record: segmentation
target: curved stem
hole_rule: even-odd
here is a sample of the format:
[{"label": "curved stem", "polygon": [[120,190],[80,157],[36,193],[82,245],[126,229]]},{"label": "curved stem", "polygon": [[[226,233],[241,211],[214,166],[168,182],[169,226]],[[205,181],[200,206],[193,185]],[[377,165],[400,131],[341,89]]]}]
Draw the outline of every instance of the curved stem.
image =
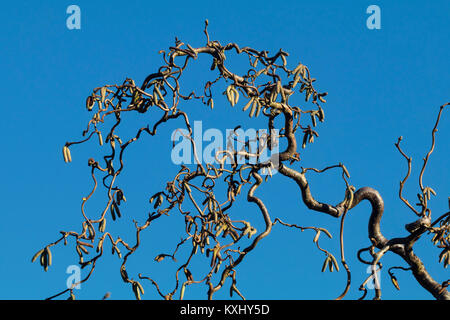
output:
[{"label": "curved stem", "polygon": [[[384,237],[380,229],[380,224],[384,209],[384,202],[378,191],[370,187],[364,187],[357,190],[354,194],[354,198],[351,206],[349,210],[358,205],[361,201],[366,200],[370,202],[372,209],[368,224],[368,235],[370,240],[377,248],[382,249],[388,245],[391,251],[397,254],[401,257],[410,265],[413,275],[422,287],[428,291],[437,299],[441,299],[450,300],[450,293],[440,284],[433,279],[425,268],[421,260],[412,251],[413,240],[417,240],[417,235],[411,235],[405,238],[396,238],[389,240]],[[300,187],[303,201],[307,207],[315,211],[323,212],[337,218],[341,216],[345,211],[340,205],[334,206],[325,203],[321,203],[314,199],[311,193],[308,182],[304,174],[303,174],[282,164],[279,169],[280,173],[294,180]],[[424,232],[424,229],[416,233]]]}]

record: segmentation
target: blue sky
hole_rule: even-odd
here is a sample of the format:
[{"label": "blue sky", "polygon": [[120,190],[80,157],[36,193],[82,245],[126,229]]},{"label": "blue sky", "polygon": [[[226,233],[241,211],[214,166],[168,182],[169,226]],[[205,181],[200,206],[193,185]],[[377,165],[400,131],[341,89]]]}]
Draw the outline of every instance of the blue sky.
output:
[{"label": "blue sky", "polygon": [[[320,91],[327,91],[326,122],[319,125],[319,139],[302,153],[302,166],[319,168],[341,162],[351,171],[351,183],[357,187],[370,186],[379,190],[385,201],[385,212],[381,226],[386,237],[406,236],[404,225],[416,218],[398,199],[398,184],[406,172],[406,164],[393,145],[403,135],[403,148],[413,159],[413,173],[404,193],[415,203],[418,173],[431,141],[430,134],[439,106],[449,101],[450,65],[449,1],[228,1],[223,3],[208,1],[173,1],[169,3],[146,1],[61,1],[24,1],[3,3],[0,13],[2,111],[0,130],[2,136],[1,233],[0,272],[3,276],[0,288],[0,299],[41,299],[65,289],[66,268],[77,261],[74,249],[61,246],[53,249],[54,264],[47,273],[29,260],[37,250],[58,238],[60,230],[79,230],[82,219],[80,211],[81,200],[92,185],[86,160],[99,149],[93,144],[80,145],[72,151],[74,161],[69,165],[62,160],[61,149],[65,142],[79,140],[90,116],[84,107],[84,100],[94,87],[122,82],[129,76],[140,84],[147,74],[155,72],[162,62],[158,51],[173,45],[175,36],[194,47],[204,45],[203,20],[209,19],[209,32],[212,39],[274,52],[281,48],[290,53],[288,63],[293,67],[300,61],[309,67]],[[333,299],[342,292],[346,279],[345,272],[320,273],[323,256],[312,244],[314,234],[277,227],[238,268],[238,287],[248,299]],[[148,197],[162,188],[178,169],[168,159],[171,128],[163,129],[157,139],[146,139],[129,151],[130,168],[120,178],[128,200],[123,218],[112,226],[113,231],[124,239],[132,239],[132,218],[144,223],[149,210]],[[296,185],[277,175],[258,192],[273,216],[304,226],[314,225],[328,228],[334,235],[332,240],[323,239],[321,244],[338,256],[338,220],[310,211],[301,203]],[[172,264],[166,260],[158,264],[152,260],[159,253],[174,248],[181,234],[168,228],[183,223],[179,216],[172,216],[148,229],[143,238],[145,242],[129,263],[129,274],[136,278],[139,272],[154,276],[166,289],[173,285]],[[449,158],[450,114],[448,109],[443,115],[435,150],[423,182],[438,191],[430,203],[434,218],[448,211],[447,199],[450,188]],[[356,300],[360,295],[357,289],[367,274],[366,267],[356,261],[356,250],[369,245],[366,228],[371,206],[365,202],[352,210],[346,220],[346,257],[352,271],[353,284],[347,298]],[[133,299],[132,290],[120,279],[118,258],[109,254],[99,261],[94,277],[75,292],[78,299],[99,299],[108,291],[113,299]],[[383,260],[382,285],[384,299],[428,299],[432,296],[424,291],[407,272],[396,273],[402,290],[394,290],[386,271],[388,267],[405,264],[392,253]],[[242,123],[259,128],[261,123],[222,104],[211,110],[193,108],[190,120],[202,120],[204,128],[232,128]],[[345,189],[337,172],[324,175],[311,175],[311,186],[317,199],[332,203],[340,202]],[[437,262],[439,250],[431,246],[429,239],[423,239],[415,249],[436,281],[448,280],[450,274]],[[369,30],[366,26],[366,7],[376,3],[381,9],[381,30]],[[68,30],[66,9],[71,3],[81,7],[81,30]],[[262,227],[262,221],[256,208],[244,202],[235,212]],[[205,299],[206,286],[202,285],[185,293],[188,298]],[[192,66],[191,81],[195,80],[195,70],[210,77],[200,66],[209,67],[210,60]],[[158,299],[155,290],[146,282],[145,299]],[[146,125],[152,118],[135,118],[135,124]],[[214,297],[228,300],[228,289]]]}]

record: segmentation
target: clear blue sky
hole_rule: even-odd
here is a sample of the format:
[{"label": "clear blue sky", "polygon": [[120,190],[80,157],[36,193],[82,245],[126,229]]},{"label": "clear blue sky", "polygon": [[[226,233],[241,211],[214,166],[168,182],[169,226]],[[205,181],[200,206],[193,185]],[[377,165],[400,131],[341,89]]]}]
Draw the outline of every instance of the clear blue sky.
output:
[{"label": "clear blue sky", "polygon": [[[73,149],[73,162],[69,165],[62,161],[61,148],[65,142],[79,139],[90,115],[84,108],[84,100],[94,87],[121,82],[128,76],[140,83],[162,63],[158,51],[173,45],[175,36],[194,47],[204,45],[204,19],[209,18],[211,37],[225,43],[230,41],[274,52],[281,48],[290,53],[289,63],[294,66],[300,61],[309,67],[320,91],[327,91],[326,122],[319,127],[320,138],[302,154],[304,167],[320,167],[343,162],[351,172],[351,183],[357,187],[370,186],[379,190],[386,203],[381,229],[387,238],[407,235],[403,225],[414,220],[414,216],[398,199],[398,184],[405,174],[406,164],[393,145],[399,135],[404,136],[403,148],[413,159],[413,173],[405,193],[414,204],[421,160],[429,148],[431,131],[439,106],[450,99],[449,1],[227,1],[222,3],[211,1],[78,1],[21,1],[4,3],[0,12],[2,114],[0,124],[2,140],[1,175],[0,272],[2,276],[0,299],[41,299],[63,290],[67,279],[66,268],[78,260],[74,250],[60,246],[53,249],[54,264],[46,274],[37,263],[31,265],[30,258],[39,249],[58,238],[60,230],[80,230],[80,203],[91,185],[87,159],[98,150],[95,144],[83,145]],[[346,280],[345,272],[320,273],[323,256],[312,244],[313,234],[277,227],[239,267],[238,285],[248,299],[333,299],[342,292]],[[116,234],[133,243],[131,218],[143,223],[149,210],[148,197],[162,188],[178,169],[168,161],[169,129],[156,139],[147,139],[130,151],[129,162],[133,165],[123,173],[121,183],[128,199],[123,218],[112,227]],[[315,225],[328,228],[334,235],[333,241],[323,238],[321,245],[338,255],[338,220],[308,210],[300,201],[297,185],[276,175],[271,183],[257,190],[273,216],[304,226]],[[167,289],[173,285],[172,263],[165,261],[158,264],[152,258],[177,244],[168,236],[170,223],[184,223],[175,216],[147,230],[143,238],[145,243],[130,261],[128,271],[135,279],[139,272],[154,277]],[[423,181],[439,193],[430,201],[434,218],[446,212],[450,186],[449,160],[450,114],[448,109],[443,115],[435,151]],[[76,292],[78,299],[100,299],[108,290],[114,299],[133,299],[130,287],[121,281],[118,257],[107,254],[98,264],[95,275]],[[356,261],[356,250],[369,244],[366,228],[371,206],[365,202],[351,212],[346,220],[346,256],[353,274],[353,284],[347,299],[359,298],[358,286],[367,275],[365,267]],[[384,299],[429,299],[431,295],[421,289],[408,272],[396,273],[402,291],[394,290],[386,271],[389,266],[406,265],[392,253],[385,257],[381,283]],[[192,111],[191,120],[203,120],[203,128],[233,128],[248,117],[235,118],[228,105],[217,105],[212,113],[199,108]],[[312,191],[320,201],[336,203],[342,198],[344,187],[336,172],[322,176],[311,176]],[[420,242],[417,250],[432,276],[439,281],[447,280],[450,273],[437,263],[439,250],[431,246],[429,239]],[[67,30],[66,9],[71,3],[81,7],[81,30]],[[381,7],[381,30],[368,30],[366,8],[373,3]],[[243,205],[240,214],[262,228],[261,218],[254,205]],[[206,285],[186,292],[188,298],[205,299]],[[154,288],[145,282],[145,299],[158,299]],[[214,297],[228,299],[228,289]],[[181,235],[175,232],[170,236],[177,241]],[[149,118],[141,118],[139,123],[145,125]]]}]

